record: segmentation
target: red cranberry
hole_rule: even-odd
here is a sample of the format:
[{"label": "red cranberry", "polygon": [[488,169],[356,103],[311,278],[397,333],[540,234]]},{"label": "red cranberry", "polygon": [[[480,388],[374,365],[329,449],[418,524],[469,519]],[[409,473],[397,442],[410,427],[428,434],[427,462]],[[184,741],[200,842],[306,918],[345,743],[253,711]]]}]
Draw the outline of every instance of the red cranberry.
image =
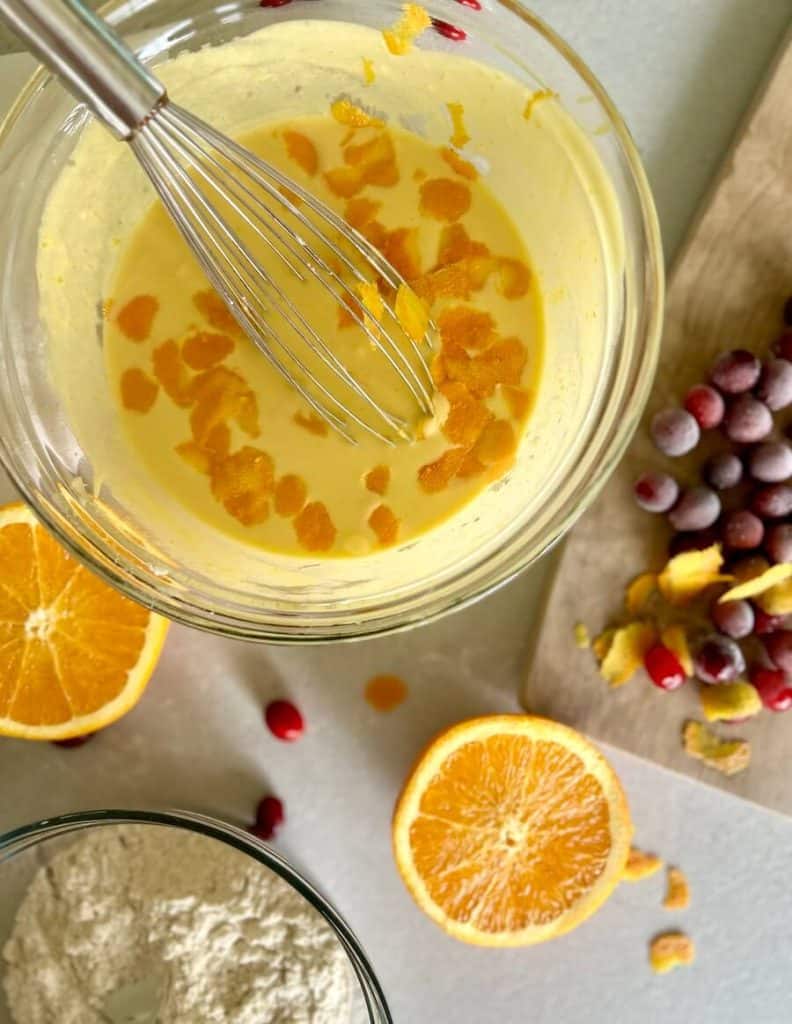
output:
[{"label": "red cranberry", "polygon": [[750,678],[760,697],[765,708],[775,712],[783,712],[792,708],[792,688],[787,685],[785,674],[779,670],[759,668],[752,671]]},{"label": "red cranberry", "polygon": [[292,0],[259,0],[259,6],[263,8],[275,8],[287,5]]},{"label": "red cranberry", "polygon": [[706,639],[697,650],[694,659],[696,676],[702,681],[711,685],[730,682],[736,679],[745,669],[745,662],[740,647],[732,640],[722,635],[713,635]]},{"label": "red cranberry", "polygon": [[668,515],[668,519],[673,528],[678,531],[695,531],[704,530],[713,525],[719,517],[721,510],[721,501],[717,494],[709,488],[702,486],[696,486],[684,492],[681,497]]},{"label": "red cranberry", "polygon": [[756,394],[768,407],[772,411],[778,411],[787,407],[792,401],[792,361],[788,358],[778,358],[767,361],[763,367]]},{"label": "red cranberry", "polygon": [[467,39],[467,33],[462,29],[438,18],[433,18],[432,21],[433,26],[438,33],[447,38],[454,41],[463,41]]},{"label": "red cranberry", "polygon": [[724,542],[730,550],[750,550],[758,547],[762,542],[764,535],[764,527],[762,522],[755,514],[748,510],[742,509],[728,513],[722,523],[721,531]]},{"label": "red cranberry", "polygon": [[770,634],[783,627],[785,622],[785,617],[781,615],[770,615],[756,605],[754,611],[755,620],[754,633],[760,636],[765,636]]},{"label": "red cranberry", "polygon": [[663,513],[669,511],[675,503],[679,495],[679,487],[676,481],[667,474],[655,471],[650,471],[643,474],[636,482],[634,486],[634,493],[637,504],[646,511],[654,513]]},{"label": "red cranberry", "polygon": [[684,407],[695,419],[702,430],[716,428],[721,422],[725,412],[725,404],[723,398],[719,392],[708,385],[697,385],[689,390],[684,401]]},{"label": "red cranberry", "polygon": [[277,739],[289,742],[297,740],[303,733],[305,728],[303,717],[295,705],[288,701],[278,700],[269,704],[265,711],[265,720],[270,730]]},{"label": "red cranberry", "polygon": [[248,830],[258,838],[266,841],[272,839],[279,828],[286,819],[282,802],[274,796],[266,796],[259,803],[257,810],[256,823]]},{"label": "red cranberry", "polygon": [[479,0],[457,0],[457,2],[464,6],[468,7],[475,10],[481,10],[482,6]]},{"label": "red cranberry", "polygon": [[687,453],[696,447],[700,439],[700,429],[697,422],[691,414],[683,409],[670,408],[659,412],[651,419],[650,430],[655,446],[664,454],[671,457],[678,457]]},{"label": "red cranberry", "polygon": [[772,414],[766,405],[751,395],[741,394],[730,403],[724,421],[724,431],[728,439],[736,443],[752,444],[764,440],[772,432],[773,426]]},{"label": "red cranberry", "polygon": [[90,741],[96,734],[92,733],[65,739],[53,741],[53,745],[66,749],[72,749],[81,747]]},{"label": "red cranberry", "polygon": [[644,658],[644,665],[651,680],[657,687],[670,692],[678,688],[684,683],[686,678],[684,670],[677,656],[668,648],[661,644],[657,644],[648,650]]},{"label": "red cranberry", "polygon": [[704,464],[703,477],[710,486],[719,491],[726,490],[735,486],[739,483],[743,475],[743,466],[739,457],[731,452],[723,452],[713,456]]},{"label": "red cranberry", "polygon": [[770,659],[777,668],[792,676],[792,630],[786,629],[780,629],[769,634],[764,640],[764,645]]},{"label": "red cranberry", "polygon": [[772,526],[766,534],[764,547],[773,562],[779,564],[792,562],[792,523],[780,523]]},{"label": "red cranberry", "polygon": [[725,354],[718,359],[711,373],[711,379],[719,390],[730,395],[738,394],[748,391],[755,386],[759,378],[761,370],[761,364],[755,355],[749,351],[737,349]]},{"label": "red cranberry", "polygon": [[782,518],[792,513],[792,486],[786,483],[770,484],[756,491],[751,500],[751,509],[759,516],[764,519],[771,519]]},{"label": "red cranberry", "polygon": [[792,477],[792,446],[786,441],[770,441],[759,445],[751,452],[749,460],[749,470],[753,478],[758,481],[769,484],[783,482]]},{"label": "red cranberry", "polygon": [[753,608],[749,602],[744,600],[721,602],[716,601],[711,608],[710,617],[717,630],[725,635],[734,639],[741,639],[751,634],[755,626],[755,616]]}]

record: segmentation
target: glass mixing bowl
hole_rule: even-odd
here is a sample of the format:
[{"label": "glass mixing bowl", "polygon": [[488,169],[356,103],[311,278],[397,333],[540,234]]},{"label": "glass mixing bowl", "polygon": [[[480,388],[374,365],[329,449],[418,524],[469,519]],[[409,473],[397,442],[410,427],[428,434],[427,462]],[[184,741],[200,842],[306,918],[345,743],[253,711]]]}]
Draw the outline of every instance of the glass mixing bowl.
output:
[{"label": "glass mixing bowl", "polygon": [[[103,828],[131,825],[193,832],[232,848],[260,865],[263,879],[265,872],[273,872],[281,878],[317,911],[337,937],[346,954],[354,979],[352,983],[350,1024],[392,1024],[392,1018],[377,978],[357,938],[337,911],[310,883],[273,850],[236,828],[205,816],[187,812],[153,812],[105,810],[78,813],[52,818],[11,831],[0,838],[0,953],[11,933],[16,913],[36,872],[54,856],[72,844],[78,836]],[[13,1024],[6,1005],[0,977],[0,1024]],[[121,1020],[142,1019],[137,1016],[127,1018],[120,1005],[112,1017],[118,1013]],[[173,896],[183,900],[185,892],[181,891]],[[0,973],[4,967],[0,954]]]},{"label": "glass mixing bowl", "polygon": [[[558,540],[595,497],[629,441],[647,398],[658,354],[663,292],[661,249],[656,213],[635,146],[606,93],[580,59],[545,25],[515,0],[491,0],[480,10],[449,0],[432,0],[426,5],[433,16],[462,28],[467,37],[462,43],[434,30],[424,33],[417,46],[471,58],[511,77],[526,91],[549,88],[587,141],[570,156],[563,183],[545,193],[535,188],[515,149],[494,155],[489,183],[519,226],[543,219],[551,227],[528,248],[542,284],[548,342],[536,406],[512,471],[440,528],[382,553],[355,559],[284,558],[240,544],[203,524],[165,495],[159,499],[127,447],[102,373],[100,316],[96,313],[96,360],[75,352],[74,382],[81,401],[91,403],[95,422],[90,438],[74,428],[49,369],[46,330],[40,316],[36,264],[39,229],[48,195],[88,121],[58,83],[41,71],[28,84],[0,131],[0,187],[5,198],[0,235],[0,457],[17,486],[44,522],[76,554],[127,595],[173,619],[224,635],[279,642],[322,641],[383,633],[423,622],[488,592],[536,560]],[[402,4],[396,0],[300,0],[265,8],[253,0],[193,0],[187,16],[162,24],[174,7],[151,0],[115,1],[103,13],[148,62],[240,37],[276,21],[333,19],[381,28],[396,21]],[[579,252],[565,252],[553,236],[553,218],[571,217],[574,209],[591,235],[600,304],[597,318],[579,295]],[[406,75],[395,114],[405,123],[423,125],[447,97],[412,88]],[[345,89],[360,93],[360,69],[335,70],[328,89],[328,102]],[[609,184],[607,202],[595,202],[586,176],[594,168]],[[278,117],[278,98],[262,94],[261,120]],[[104,264],[114,264],[118,241],[108,229]],[[104,296],[97,290],[80,298],[98,312]],[[123,498],[138,476],[139,504]],[[153,518],[145,496],[170,514]],[[233,102],[229,102],[229,131],[233,126]],[[102,469],[93,456],[102,447]],[[75,218],[96,212],[75,209]]]}]

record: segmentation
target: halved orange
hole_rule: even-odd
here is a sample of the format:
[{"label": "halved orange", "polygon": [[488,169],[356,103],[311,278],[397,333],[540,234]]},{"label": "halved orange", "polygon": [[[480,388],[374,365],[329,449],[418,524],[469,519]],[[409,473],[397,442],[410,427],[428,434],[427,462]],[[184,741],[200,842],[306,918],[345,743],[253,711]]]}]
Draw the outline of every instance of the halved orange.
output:
[{"label": "halved orange", "polygon": [[467,721],[439,735],[420,758],[397,803],[393,825],[394,854],[403,879],[419,906],[451,936],[472,944],[505,947],[539,943],[570,930],[596,911],[619,882],[628,856],[633,829],[622,787],[608,762],[587,739],[570,728],[535,716],[491,716]]},{"label": "halved orange", "polygon": [[91,733],[117,720],[137,703],[158,661],[168,627],[167,621],[117,593],[69,555],[38,523],[28,506],[18,503],[0,508],[0,735],[39,740],[60,740]]}]

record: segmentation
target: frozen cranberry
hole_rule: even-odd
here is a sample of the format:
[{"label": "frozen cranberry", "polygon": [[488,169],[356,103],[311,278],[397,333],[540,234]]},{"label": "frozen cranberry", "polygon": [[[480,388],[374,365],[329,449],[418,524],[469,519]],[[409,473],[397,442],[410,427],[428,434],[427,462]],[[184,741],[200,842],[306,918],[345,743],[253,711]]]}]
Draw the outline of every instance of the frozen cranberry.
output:
[{"label": "frozen cranberry", "polygon": [[259,802],[255,824],[248,830],[258,838],[266,841],[272,839],[279,828],[285,820],[284,808],[282,802],[274,796],[266,796]]},{"label": "frozen cranberry", "polygon": [[656,446],[663,454],[673,457],[681,456],[691,451],[698,443],[700,439],[700,429],[694,417],[684,409],[667,409],[657,413],[653,418],[650,427],[652,437]]},{"label": "frozen cranberry", "polygon": [[675,530],[682,531],[696,531],[705,529],[713,525],[720,515],[721,503],[716,493],[707,487],[697,486],[685,492],[668,515],[669,521]]},{"label": "frozen cranberry", "polygon": [[792,449],[789,444],[783,441],[769,441],[759,445],[751,452],[749,460],[749,470],[754,479],[763,483],[778,483],[786,481],[792,474]]},{"label": "frozen cranberry", "polygon": [[462,29],[446,21],[433,17],[432,22],[433,26],[439,34],[453,41],[463,41],[467,39],[467,33]]},{"label": "frozen cranberry", "polygon": [[710,547],[719,541],[719,537],[715,528],[712,527],[699,531],[677,533],[671,538],[668,549],[670,558],[686,552],[697,550],[703,550]]},{"label": "frozen cranberry", "polygon": [[764,545],[766,551],[774,563],[779,564],[792,562],[792,524],[784,523],[771,526],[766,535]]},{"label": "frozen cranberry", "polygon": [[787,407],[792,401],[792,363],[786,358],[779,358],[770,360],[764,364],[759,383],[756,390],[756,394],[768,407],[772,411],[778,411]]},{"label": "frozen cranberry", "polygon": [[732,639],[718,635],[711,635],[699,647],[694,657],[695,674],[702,681],[709,684],[727,683],[736,679],[745,669],[745,661],[740,648]]},{"label": "frozen cranberry", "polygon": [[788,360],[792,360],[792,329],[782,333],[775,342],[772,347],[774,353],[779,357]]},{"label": "frozen cranberry", "polygon": [[733,639],[741,639],[748,636],[753,632],[755,624],[755,616],[754,609],[748,601],[744,600],[723,602],[716,602],[712,605],[710,616],[714,625],[719,632]]},{"label": "frozen cranberry", "polygon": [[677,656],[668,648],[661,644],[657,644],[648,650],[644,658],[644,664],[651,681],[658,687],[664,690],[669,691],[677,689],[684,683],[686,678],[684,670]]},{"label": "frozen cranberry", "polygon": [[85,735],[68,738],[66,739],[53,741],[53,745],[66,749],[72,749],[80,747],[89,742],[95,735],[95,733],[85,734]]},{"label": "frozen cranberry", "polygon": [[742,478],[743,472],[742,463],[738,456],[730,452],[724,452],[712,456],[705,464],[703,472],[704,479],[710,486],[719,491],[730,489],[738,484]]},{"label": "frozen cranberry", "polygon": [[750,550],[760,546],[764,536],[764,526],[761,520],[755,514],[748,510],[737,510],[727,514],[721,526],[721,535],[726,546],[732,550]]},{"label": "frozen cranberry", "polygon": [[729,440],[738,443],[755,443],[763,440],[771,433],[773,425],[772,414],[765,404],[752,396],[743,394],[729,404],[724,421],[724,431]]},{"label": "frozen cranberry", "polygon": [[764,707],[774,712],[782,712],[792,708],[792,687],[788,687],[785,675],[781,670],[757,668],[751,671],[750,680],[758,692]]},{"label": "frozen cranberry", "polygon": [[759,489],[753,496],[751,502],[751,509],[759,516],[764,519],[779,519],[792,514],[792,486],[784,483],[778,483]]},{"label": "frozen cranberry", "polygon": [[669,510],[675,503],[679,494],[679,488],[677,483],[670,475],[660,472],[650,471],[642,475],[636,482],[634,486],[634,492],[637,504],[644,510],[654,513],[663,513]]},{"label": "frozen cranberry", "polygon": [[765,648],[770,659],[776,667],[787,674],[792,676],[792,630],[786,629],[781,629],[770,634],[763,640]]},{"label": "frozen cranberry", "polygon": [[770,634],[783,627],[785,622],[785,617],[780,615],[770,615],[756,605],[754,611],[755,621],[754,632],[756,635],[763,636]]},{"label": "frozen cranberry", "polygon": [[720,425],[725,412],[725,404],[722,395],[716,390],[708,385],[697,385],[689,390],[684,401],[684,407],[696,420],[699,426],[703,430],[711,429]]},{"label": "frozen cranberry", "polygon": [[265,711],[265,719],[270,730],[276,738],[289,742],[298,739],[304,732],[304,720],[298,709],[290,702],[283,700],[277,700],[269,704]]},{"label": "frozen cranberry", "polygon": [[727,353],[720,357],[713,368],[711,375],[711,380],[719,390],[727,394],[734,395],[749,391],[755,386],[759,378],[761,367],[760,362],[754,354],[745,350],[738,349]]}]

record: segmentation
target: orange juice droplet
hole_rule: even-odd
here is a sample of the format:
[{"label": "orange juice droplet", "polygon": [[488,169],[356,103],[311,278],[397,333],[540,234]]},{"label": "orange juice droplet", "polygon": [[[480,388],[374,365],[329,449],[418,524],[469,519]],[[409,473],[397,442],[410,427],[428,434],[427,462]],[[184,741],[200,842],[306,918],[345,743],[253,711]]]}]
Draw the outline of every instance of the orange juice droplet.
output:
[{"label": "orange juice droplet", "polygon": [[385,674],[374,677],[365,685],[365,700],[376,710],[382,712],[392,711],[404,702],[408,694],[407,684],[400,677]]}]

